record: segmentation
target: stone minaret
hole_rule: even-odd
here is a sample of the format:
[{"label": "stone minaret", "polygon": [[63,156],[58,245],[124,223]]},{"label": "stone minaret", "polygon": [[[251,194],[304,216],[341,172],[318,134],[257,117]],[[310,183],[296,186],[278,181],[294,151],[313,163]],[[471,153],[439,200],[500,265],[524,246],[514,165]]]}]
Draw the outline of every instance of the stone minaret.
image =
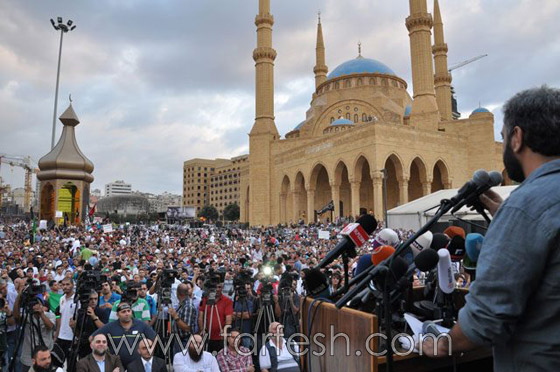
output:
[{"label": "stone minaret", "polygon": [[325,47],[323,37],[322,27],[321,22],[320,15],[319,13],[317,30],[316,53],[316,64],[313,71],[315,75],[315,82],[316,88],[327,80],[328,68],[326,64],[325,51]]},{"label": "stone minaret", "polygon": [[443,24],[440,11],[438,0],[434,0],[434,43],[432,50],[434,56],[435,68],[435,72],[434,79],[437,102],[441,117],[444,120],[452,120],[451,90],[451,83],[452,79],[450,74],[448,71],[447,56],[448,48],[444,40]]},{"label": "stone minaret", "polygon": [[256,69],[256,115],[255,122],[249,135],[249,219],[250,225],[269,225],[271,217],[271,206],[272,168],[271,149],[273,142],[279,139],[279,135],[274,120],[274,61],[276,57],[276,52],[272,47],[272,28],[274,21],[273,17],[270,13],[270,0],[259,0],[259,13],[254,21],[257,28],[257,47],[253,53]]},{"label": "stone minaret", "polygon": [[437,128],[440,119],[436,99],[434,87],[434,75],[431,42],[431,29],[433,22],[431,15],[427,11],[427,5],[426,0],[409,0],[410,10],[410,15],[406,20],[406,26],[409,32],[411,55],[412,74],[413,84],[413,101],[410,120],[411,124],[426,128]]}]

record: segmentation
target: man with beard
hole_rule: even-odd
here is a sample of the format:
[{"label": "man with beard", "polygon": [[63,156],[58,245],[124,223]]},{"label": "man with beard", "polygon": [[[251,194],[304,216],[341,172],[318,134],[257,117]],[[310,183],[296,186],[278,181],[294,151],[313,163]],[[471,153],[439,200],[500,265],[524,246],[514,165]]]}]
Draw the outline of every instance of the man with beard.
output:
[{"label": "man with beard", "polygon": [[460,352],[471,349],[479,345],[493,345],[494,371],[560,371],[560,298],[557,293],[560,286],[560,90],[544,87],[520,92],[504,105],[504,125],[502,131],[504,142],[503,158],[507,173],[512,180],[521,183],[504,202],[496,193],[490,192],[480,199],[494,217],[485,237],[477,265],[477,277],[471,286],[465,305],[460,311],[458,322],[450,332],[451,340],[450,344],[441,337],[435,349],[433,339],[426,339],[423,344],[423,352],[427,355],[447,356],[452,352]]},{"label": "man with beard", "polygon": [[48,347],[44,346],[45,345],[41,345],[36,347],[33,351],[32,360],[33,365],[28,372],[63,372],[63,369],[54,367],[51,364],[51,353]]},{"label": "man with beard", "polygon": [[190,338],[188,345],[188,350],[187,354],[182,351],[175,354],[173,361],[173,372],[189,372],[193,371],[208,372],[220,372],[220,370],[216,358],[211,353],[204,351],[204,348],[202,336],[195,334]]},{"label": "man with beard", "polygon": [[107,337],[103,334],[97,334],[91,341],[90,345],[92,352],[84,358],[79,360],[76,367],[76,372],[96,372],[101,371],[124,372],[124,369],[119,356],[113,355],[108,353]]}]

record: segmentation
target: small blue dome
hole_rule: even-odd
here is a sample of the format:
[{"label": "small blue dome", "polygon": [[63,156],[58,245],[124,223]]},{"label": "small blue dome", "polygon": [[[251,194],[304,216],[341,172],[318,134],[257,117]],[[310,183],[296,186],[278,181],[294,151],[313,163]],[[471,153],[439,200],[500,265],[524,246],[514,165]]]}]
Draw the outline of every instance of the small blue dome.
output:
[{"label": "small blue dome", "polygon": [[396,76],[395,72],[384,64],[376,60],[365,58],[360,56],[352,60],[347,61],[343,63],[337,67],[328,75],[328,79],[339,77],[345,75],[365,73],[377,73],[391,75]]},{"label": "small blue dome", "polygon": [[477,113],[489,113],[491,112],[487,109],[483,107],[480,107],[476,109],[471,113],[471,115]]},{"label": "small blue dome", "polygon": [[296,126],[293,130],[298,130],[302,127],[305,122],[305,120],[303,121]]},{"label": "small blue dome", "polygon": [[353,124],[355,123],[350,120],[343,118],[341,118],[336,120],[331,123],[331,126],[342,125],[355,125]]},{"label": "small blue dome", "polygon": [[412,107],[411,105],[407,105],[405,109],[404,116],[405,117],[409,117],[411,113]]}]

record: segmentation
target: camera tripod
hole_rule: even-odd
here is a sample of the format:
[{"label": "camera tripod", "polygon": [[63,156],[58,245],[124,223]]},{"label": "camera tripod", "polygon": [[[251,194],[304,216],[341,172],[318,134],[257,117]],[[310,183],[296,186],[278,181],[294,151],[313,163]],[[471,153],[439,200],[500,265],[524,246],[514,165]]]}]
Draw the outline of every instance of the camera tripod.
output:
[{"label": "camera tripod", "polygon": [[257,316],[254,329],[254,333],[257,334],[262,324],[263,333],[267,333],[269,327],[271,323],[275,322],[274,310],[272,300],[272,292],[263,292],[259,298]]},{"label": "camera tripod", "polygon": [[[215,295],[213,296],[208,296],[204,309],[203,320],[203,328],[204,326],[203,333],[204,335],[208,334],[208,339],[210,340],[211,333],[213,324],[214,315],[215,313],[218,323],[219,328],[221,331],[222,326],[218,309],[217,305],[215,301],[216,301]],[[208,349],[208,343],[206,343],[205,350],[206,352]],[[210,315],[209,324],[207,323],[208,315]]]},{"label": "camera tripod", "polygon": [[16,363],[18,354],[23,342],[27,328],[29,328],[30,333],[30,337],[31,351],[38,345],[46,345],[41,335],[40,320],[35,317],[33,317],[32,304],[26,304],[22,309],[22,317],[23,321],[21,325],[21,332],[16,343],[15,348],[14,355],[11,357],[8,369],[9,372],[14,372],[16,367]]},{"label": "camera tripod", "polygon": [[161,299],[161,303],[158,312],[157,318],[154,327],[156,334],[163,342],[165,346],[163,350],[158,347],[156,352],[158,356],[164,359],[166,366],[170,369],[173,363],[173,343],[169,344],[169,340],[173,340],[174,336],[173,330],[175,325],[173,319],[170,318],[167,310],[163,310],[171,305],[171,301],[168,297],[164,296],[164,288],[160,287],[157,294],[159,299]]},{"label": "camera tripod", "polygon": [[[241,294],[238,293],[236,296],[234,306],[234,312],[242,313],[240,317],[233,322],[233,327],[239,329],[241,333],[245,333],[245,327],[243,327],[247,325],[250,327],[252,324],[251,315],[252,309],[249,308],[248,298],[247,297],[247,293]],[[249,319],[244,319],[243,316],[244,313],[249,313]],[[239,304],[240,311],[236,311],[237,304]],[[248,345],[243,345],[246,346]]]},{"label": "camera tripod", "polygon": [[[89,303],[89,299],[87,302],[80,301],[80,307],[76,306],[74,312],[73,319],[78,320],[74,329],[74,335],[71,347],[68,353],[67,363],[67,367],[69,371],[74,371],[78,360],[80,344],[82,340],[83,331],[87,317],[87,311]],[[75,301],[76,304],[79,301]]]},{"label": "camera tripod", "polygon": [[293,309],[294,304],[293,299],[295,292],[291,289],[282,293],[279,299],[281,306],[280,305],[282,315],[281,324],[284,326],[285,338],[289,338],[293,334],[298,332],[299,322]]}]

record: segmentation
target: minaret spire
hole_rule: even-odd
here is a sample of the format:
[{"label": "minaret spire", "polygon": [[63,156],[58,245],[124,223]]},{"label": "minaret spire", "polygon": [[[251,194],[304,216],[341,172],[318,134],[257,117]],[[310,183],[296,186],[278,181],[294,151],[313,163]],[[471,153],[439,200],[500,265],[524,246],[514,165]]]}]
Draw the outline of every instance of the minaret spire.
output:
[{"label": "minaret spire", "polygon": [[256,87],[255,92],[256,114],[254,124],[249,134],[249,208],[248,213],[250,226],[259,225],[268,225],[272,223],[271,212],[274,202],[271,197],[274,163],[272,157],[272,149],[274,142],[279,139],[279,134],[275,124],[274,109],[274,61],[276,57],[276,52],[272,47],[272,27],[274,23],[274,19],[270,12],[270,0],[259,0],[259,12],[255,19],[255,24],[257,28],[257,45],[252,54],[255,61],[256,75]]},{"label": "minaret spire", "polygon": [[328,67],[326,66],[325,49],[321,21],[321,14],[319,10],[318,15],[317,35],[316,48],[316,64],[314,68],[315,80],[316,89],[323,83],[327,80]]},{"label": "minaret spire", "polygon": [[438,0],[434,0],[434,44],[432,48],[432,52],[434,56],[435,68],[434,83],[435,85],[436,97],[441,117],[444,120],[452,120],[451,88],[452,77],[448,71],[447,57],[448,47],[444,40],[444,35],[443,24]]},{"label": "minaret spire", "polygon": [[434,72],[431,45],[431,30],[433,23],[432,17],[427,11],[427,5],[426,0],[409,0],[410,10],[410,15],[406,20],[406,26],[409,32],[410,43],[413,86],[413,101],[411,113],[411,122],[426,128],[430,127],[434,129],[438,127],[439,116],[434,87]]}]

